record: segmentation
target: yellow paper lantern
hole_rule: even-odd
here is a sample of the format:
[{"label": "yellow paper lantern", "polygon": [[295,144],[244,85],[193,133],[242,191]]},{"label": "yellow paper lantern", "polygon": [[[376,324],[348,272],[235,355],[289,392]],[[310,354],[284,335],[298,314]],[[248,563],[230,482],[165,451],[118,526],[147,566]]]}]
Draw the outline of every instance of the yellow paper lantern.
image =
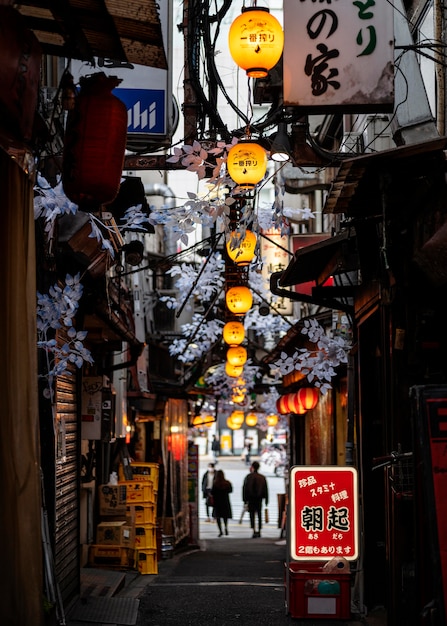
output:
[{"label": "yellow paper lantern", "polygon": [[243,391],[239,390],[234,390],[232,396],[232,401],[237,404],[238,404],[242,403],[245,399],[245,394]]},{"label": "yellow paper lantern", "polygon": [[229,376],[233,378],[237,378],[242,375],[243,369],[243,364],[242,366],[238,366],[232,365],[227,362],[225,364],[225,373]]},{"label": "yellow paper lantern", "polygon": [[268,426],[273,427],[277,425],[278,421],[278,416],[274,414],[272,414],[268,416],[266,418]]},{"label": "yellow paper lantern", "polygon": [[195,416],[192,422],[192,425],[196,427],[203,426],[210,426],[214,421],[215,423],[215,418],[211,415],[197,415],[199,416]]},{"label": "yellow paper lantern", "polygon": [[238,345],[242,343],[245,337],[245,330],[243,324],[240,322],[235,321],[231,321],[226,323],[223,329],[223,339],[228,345],[233,347]]},{"label": "yellow paper lantern", "polygon": [[243,239],[239,232],[232,232],[226,246],[228,255],[235,264],[239,266],[245,266],[250,264],[254,257],[255,253],[257,239],[255,234],[251,231],[247,230]]},{"label": "yellow paper lantern", "polygon": [[255,142],[245,141],[241,141],[229,150],[227,160],[227,169],[232,180],[245,190],[253,189],[264,177],[267,169],[267,153],[261,145]]},{"label": "yellow paper lantern", "polygon": [[284,34],[281,26],[277,19],[269,13],[268,8],[260,7],[243,7],[241,15],[234,20],[229,31],[229,50],[234,61],[240,68],[245,70],[248,76],[252,78],[262,78],[268,76],[268,71],[276,65],[282,54],[284,43]]},{"label": "yellow paper lantern", "polygon": [[257,415],[254,413],[248,413],[245,419],[246,425],[252,427],[256,426],[256,425],[258,421]]},{"label": "yellow paper lantern", "polygon": [[231,420],[232,418],[233,423],[237,424],[242,425],[244,421],[244,412],[241,410],[234,410],[230,416]]},{"label": "yellow paper lantern", "polygon": [[231,417],[231,416],[227,418],[226,423],[229,429],[236,430],[241,428],[241,424],[238,424],[234,423]]},{"label": "yellow paper lantern", "polygon": [[232,365],[238,366],[242,366],[246,363],[247,359],[247,351],[244,347],[240,346],[230,347],[227,352],[227,362]]},{"label": "yellow paper lantern", "polygon": [[253,298],[250,289],[245,286],[236,286],[229,289],[226,293],[226,305],[231,312],[236,315],[244,315],[247,311],[251,309],[253,302]]}]

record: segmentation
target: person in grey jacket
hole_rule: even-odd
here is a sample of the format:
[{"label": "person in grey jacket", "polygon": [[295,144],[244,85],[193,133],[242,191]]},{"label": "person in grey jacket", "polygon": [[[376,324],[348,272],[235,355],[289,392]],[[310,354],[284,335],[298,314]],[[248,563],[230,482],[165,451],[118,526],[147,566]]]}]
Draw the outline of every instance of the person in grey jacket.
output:
[{"label": "person in grey jacket", "polygon": [[[244,503],[248,505],[248,509],[250,517],[250,522],[253,533],[252,538],[261,537],[262,519],[262,501],[265,500],[265,505],[268,506],[268,487],[266,477],[259,473],[259,463],[255,460],[251,465],[249,474],[245,477],[243,485],[243,491],[242,495]],[[256,519],[258,529],[256,531]]]}]

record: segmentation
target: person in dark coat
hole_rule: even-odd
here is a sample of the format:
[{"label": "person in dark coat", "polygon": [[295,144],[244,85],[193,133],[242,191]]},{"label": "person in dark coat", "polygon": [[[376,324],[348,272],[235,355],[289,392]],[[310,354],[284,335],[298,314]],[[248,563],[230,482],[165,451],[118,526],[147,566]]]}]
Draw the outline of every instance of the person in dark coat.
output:
[{"label": "person in dark coat", "polygon": [[213,514],[216,520],[219,530],[219,537],[223,535],[222,528],[222,519],[224,524],[225,535],[228,535],[228,519],[232,519],[232,510],[229,495],[233,490],[231,482],[225,479],[224,472],[217,469],[212,489],[212,493],[214,500],[214,505]]},{"label": "person in dark coat", "polygon": [[205,500],[207,522],[211,522],[210,514],[210,510],[213,506],[210,496],[215,476],[215,467],[214,463],[209,463],[208,468],[204,474],[202,480],[202,493]]},{"label": "person in dark coat", "polygon": [[[242,495],[244,503],[248,505],[248,509],[250,517],[250,523],[253,530],[253,538],[261,536],[262,520],[262,501],[265,500],[265,505],[268,506],[268,487],[266,477],[259,473],[259,463],[255,460],[250,467],[250,473],[245,477],[243,485],[243,491]],[[256,519],[258,522],[258,530],[256,530]]]}]

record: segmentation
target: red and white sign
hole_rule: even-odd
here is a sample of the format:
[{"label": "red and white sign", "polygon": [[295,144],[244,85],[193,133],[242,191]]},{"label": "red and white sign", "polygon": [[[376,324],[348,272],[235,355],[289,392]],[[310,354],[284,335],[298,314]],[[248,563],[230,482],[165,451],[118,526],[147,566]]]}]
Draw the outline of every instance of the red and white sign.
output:
[{"label": "red and white sign", "polygon": [[368,0],[334,3],[329,0],[284,0],[284,28],[285,40],[283,57],[284,89],[284,105],[308,108],[315,112],[321,112],[342,107],[344,112],[372,111],[377,112],[392,111],[394,98],[394,52],[393,3]]},{"label": "red and white sign", "polygon": [[328,560],[335,557],[342,557],[347,560],[354,560],[358,558],[358,516],[357,473],[356,468],[332,466],[294,466],[290,473],[290,550],[292,560]]}]

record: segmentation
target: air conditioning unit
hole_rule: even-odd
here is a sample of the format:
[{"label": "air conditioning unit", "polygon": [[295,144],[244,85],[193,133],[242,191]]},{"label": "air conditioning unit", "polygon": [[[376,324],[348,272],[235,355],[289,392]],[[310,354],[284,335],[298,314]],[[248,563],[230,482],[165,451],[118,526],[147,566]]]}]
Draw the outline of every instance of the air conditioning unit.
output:
[{"label": "air conditioning unit", "polygon": [[394,143],[392,139],[391,126],[390,122],[387,116],[367,116],[365,122],[365,127],[363,133],[363,144],[367,153],[376,152],[390,149],[395,147]]},{"label": "air conditioning unit", "polygon": [[348,133],[344,133],[342,141],[340,148],[340,152],[345,153],[359,154],[363,153],[363,137],[362,133],[358,132],[350,132]]}]

